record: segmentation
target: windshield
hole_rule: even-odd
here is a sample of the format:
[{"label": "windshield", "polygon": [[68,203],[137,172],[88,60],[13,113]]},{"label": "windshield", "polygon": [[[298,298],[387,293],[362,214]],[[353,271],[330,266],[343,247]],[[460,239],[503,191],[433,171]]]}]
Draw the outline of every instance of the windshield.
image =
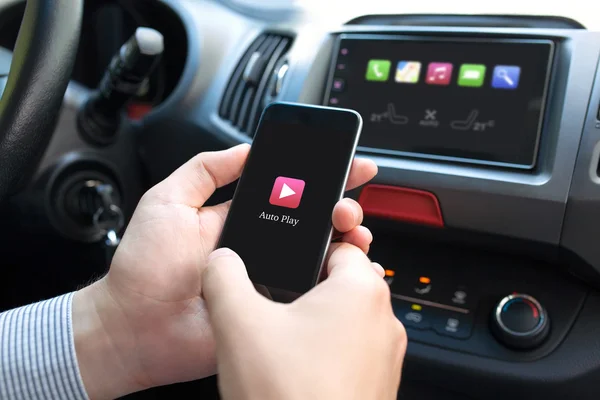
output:
[{"label": "windshield", "polygon": [[589,30],[600,30],[600,13],[595,11],[594,1],[584,0],[557,1],[525,0],[500,0],[496,1],[482,0],[412,0],[406,1],[386,0],[246,0],[225,0],[230,3],[245,7],[277,9],[302,8],[320,16],[329,18],[342,23],[360,15],[369,14],[464,14],[541,15],[571,18],[581,23]]}]

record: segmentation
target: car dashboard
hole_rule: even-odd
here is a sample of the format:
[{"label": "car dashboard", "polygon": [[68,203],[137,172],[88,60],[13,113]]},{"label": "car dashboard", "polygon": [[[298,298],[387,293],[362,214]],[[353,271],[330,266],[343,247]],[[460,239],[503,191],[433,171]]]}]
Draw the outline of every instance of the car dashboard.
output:
[{"label": "car dashboard", "polygon": [[[165,1],[161,3],[176,20],[178,35],[165,43],[171,46],[168,93],[124,129],[116,146],[98,148],[79,138],[74,115],[93,88],[74,81],[67,92],[60,123],[34,182],[20,198],[19,213],[28,214],[41,196],[48,224],[69,240],[91,243],[99,239],[90,229],[64,228],[65,213],[53,206],[62,180],[76,168],[108,177],[122,190],[129,216],[142,190],[161,180],[197,152],[250,143],[263,108],[274,100],[357,109],[365,122],[357,155],[375,160],[380,170],[373,182],[350,193],[364,208],[367,226],[375,233],[370,257],[385,267],[395,313],[407,328],[409,343],[400,398],[413,399],[596,398],[600,367],[600,291],[600,181],[600,32],[593,32],[569,19],[521,16],[367,15],[342,24],[310,19],[310,15],[295,12],[277,16],[250,14],[217,1]],[[218,193],[213,202],[231,197],[231,186]],[[141,159],[141,167],[133,166],[128,153]]]}]

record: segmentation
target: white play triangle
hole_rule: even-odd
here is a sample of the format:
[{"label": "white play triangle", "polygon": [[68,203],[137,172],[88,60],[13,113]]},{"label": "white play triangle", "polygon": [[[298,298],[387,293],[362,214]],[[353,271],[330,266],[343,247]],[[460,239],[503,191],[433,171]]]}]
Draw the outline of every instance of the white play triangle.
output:
[{"label": "white play triangle", "polygon": [[280,199],[291,196],[296,194],[296,192],[291,189],[288,185],[284,183],[281,190],[279,197],[279,199]]}]

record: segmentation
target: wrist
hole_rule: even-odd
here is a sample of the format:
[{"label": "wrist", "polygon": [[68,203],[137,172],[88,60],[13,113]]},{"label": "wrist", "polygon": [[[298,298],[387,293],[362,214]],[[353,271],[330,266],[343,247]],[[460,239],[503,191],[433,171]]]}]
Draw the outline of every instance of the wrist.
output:
[{"label": "wrist", "polygon": [[132,365],[134,358],[132,354],[135,348],[134,336],[128,327],[123,312],[115,301],[102,279],[87,287],[76,292],[73,297],[72,311],[73,331],[77,359],[81,376],[90,400],[112,399],[146,388],[136,378]]}]

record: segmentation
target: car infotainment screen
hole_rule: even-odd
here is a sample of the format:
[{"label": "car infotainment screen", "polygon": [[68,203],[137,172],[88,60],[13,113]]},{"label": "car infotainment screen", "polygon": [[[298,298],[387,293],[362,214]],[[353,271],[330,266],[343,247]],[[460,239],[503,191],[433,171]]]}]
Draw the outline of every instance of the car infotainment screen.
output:
[{"label": "car infotainment screen", "polygon": [[403,37],[345,35],[339,38],[331,69],[325,101],[327,105],[354,109],[362,115],[364,122],[360,150],[395,155],[403,155],[532,169],[535,165],[553,53],[553,42],[548,40],[446,39]]}]

